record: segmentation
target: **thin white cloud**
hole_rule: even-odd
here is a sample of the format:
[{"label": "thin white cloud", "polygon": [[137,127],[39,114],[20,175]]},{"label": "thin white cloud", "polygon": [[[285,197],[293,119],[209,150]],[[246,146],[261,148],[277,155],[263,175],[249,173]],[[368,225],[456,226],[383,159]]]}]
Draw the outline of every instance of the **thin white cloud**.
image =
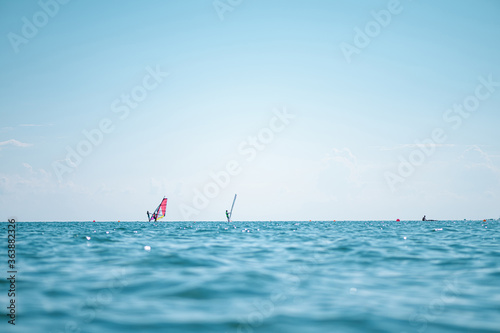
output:
[{"label": "thin white cloud", "polygon": [[479,168],[483,167],[488,169],[492,171],[496,174],[500,176],[500,168],[493,162],[492,157],[493,157],[483,150],[477,145],[468,145],[462,154],[459,158],[461,160],[465,163],[466,167],[471,168]]},{"label": "thin white cloud", "polygon": [[11,131],[17,129],[15,128],[24,127],[45,127],[52,126],[54,125],[50,123],[48,124],[39,124],[27,123],[25,124],[21,124],[13,126],[8,126],[2,127],[1,126],[0,131]]},{"label": "thin white cloud", "polygon": [[325,155],[321,162],[324,167],[327,168],[331,167],[333,165],[341,165],[349,170],[349,180],[357,185],[361,185],[362,183],[360,179],[360,172],[358,162],[356,157],[349,148],[344,147],[340,149],[336,148],[332,148],[330,152]]},{"label": "thin white cloud", "polygon": [[54,193],[62,187],[54,182],[52,175],[44,169],[35,170],[30,164],[23,162],[22,165],[27,172],[24,172],[12,174],[4,174],[0,173],[0,193],[18,194],[39,193]]},{"label": "thin white cloud", "polygon": [[28,163],[24,162],[22,163],[23,167],[24,167],[31,173],[33,173],[33,169],[31,165]]},{"label": "thin white cloud", "polygon": [[461,158],[465,160],[468,156],[474,155],[474,154],[478,156],[489,163],[491,163],[491,159],[490,156],[477,145],[468,145],[464,152],[462,153]]},{"label": "thin white cloud", "polygon": [[52,124],[21,124],[18,126],[25,127],[39,127],[52,126]]},{"label": "thin white cloud", "polygon": [[453,144],[448,144],[428,143],[415,143],[411,144],[401,144],[393,147],[375,146],[373,147],[382,151],[389,151],[406,149],[419,148],[429,148],[450,147],[455,147],[455,145]]},{"label": "thin white cloud", "polygon": [[350,167],[354,166],[357,162],[356,158],[348,148],[344,148],[340,149],[336,148],[333,148],[329,154],[328,152],[323,160],[326,161],[334,161],[342,163]]},{"label": "thin white cloud", "polygon": [[14,129],[14,127],[8,126],[6,127],[4,127],[0,128],[0,131],[9,131]]},{"label": "thin white cloud", "polygon": [[3,146],[7,146],[9,145],[23,148],[33,146],[33,144],[28,143],[24,143],[14,139],[10,139],[5,141],[0,142],[0,150]]}]

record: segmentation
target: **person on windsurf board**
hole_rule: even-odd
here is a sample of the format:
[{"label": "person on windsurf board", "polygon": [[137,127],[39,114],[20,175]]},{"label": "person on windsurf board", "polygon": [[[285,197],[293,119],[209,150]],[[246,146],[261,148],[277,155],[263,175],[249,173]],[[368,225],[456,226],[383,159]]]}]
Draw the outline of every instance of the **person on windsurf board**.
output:
[{"label": "person on windsurf board", "polygon": [[226,217],[229,223],[230,221],[231,223],[232,214],[234,206],[236,200],[237,194],[235,194],[231,208],[231,210],[230,211],[226,210]]},{"label": "person on windsurf board", "polygon": [[166,216],[166,211],[167,201],[168,199],[164,197],[157,208],[153,213],[151,213],[148,211],[147,210],[148,221],[151,222],[153,221],[156,222]]}]

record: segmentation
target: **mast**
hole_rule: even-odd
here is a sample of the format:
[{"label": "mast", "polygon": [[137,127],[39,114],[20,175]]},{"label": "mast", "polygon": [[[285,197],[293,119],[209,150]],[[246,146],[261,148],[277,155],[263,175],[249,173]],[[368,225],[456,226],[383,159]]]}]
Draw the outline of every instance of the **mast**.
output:
[{"label": "mast", "polygon": [[155,223],[157,220],[157,218],[160,206],[161,206],[161,202],[160,204],[155,211],[153,216],[154,216]]},{"label": "mast", "polygon": [[237,194],[235,194],[232,205],[231,210],[229,216],[229,222],[231,222],[232,214],[234,206],[236,200]]}]

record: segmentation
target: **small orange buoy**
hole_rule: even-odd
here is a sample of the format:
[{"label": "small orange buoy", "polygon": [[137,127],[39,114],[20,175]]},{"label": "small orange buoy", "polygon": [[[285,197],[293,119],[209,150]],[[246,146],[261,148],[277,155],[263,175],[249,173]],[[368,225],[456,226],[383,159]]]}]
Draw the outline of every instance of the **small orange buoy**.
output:
[{"label": "small orange buoy", "polygon": [[117,221],[120,222],[120,220]]},{"label": "small orange buoy", "polygon": [[486,219],[483,219],[483,222],[486,222]]},{"label": "small orange buoy", "polygon": [[92,221],[95,222],[95,220]]},{"label": "small orange buoy", "polygon": [[400,222],[400,219],[395,220],[398,222]]}]

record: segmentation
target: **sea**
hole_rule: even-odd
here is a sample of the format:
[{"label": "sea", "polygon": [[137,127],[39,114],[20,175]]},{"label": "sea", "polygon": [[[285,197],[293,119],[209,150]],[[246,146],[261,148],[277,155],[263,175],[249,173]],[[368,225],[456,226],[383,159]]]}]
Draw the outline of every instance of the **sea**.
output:
[{"label": "sea", "polygon": [[[125,332],[219,332],[223,333],[284,332],[500,332],[500,221],[311,221],[195,222],[15,222],[15,242],[8,243],[8,223],[1,222],[0,253],[0,332]],[[14,244],[14,259],[9,258],[8,244]],[[13,321],[11,304],[15,305]]]}]

